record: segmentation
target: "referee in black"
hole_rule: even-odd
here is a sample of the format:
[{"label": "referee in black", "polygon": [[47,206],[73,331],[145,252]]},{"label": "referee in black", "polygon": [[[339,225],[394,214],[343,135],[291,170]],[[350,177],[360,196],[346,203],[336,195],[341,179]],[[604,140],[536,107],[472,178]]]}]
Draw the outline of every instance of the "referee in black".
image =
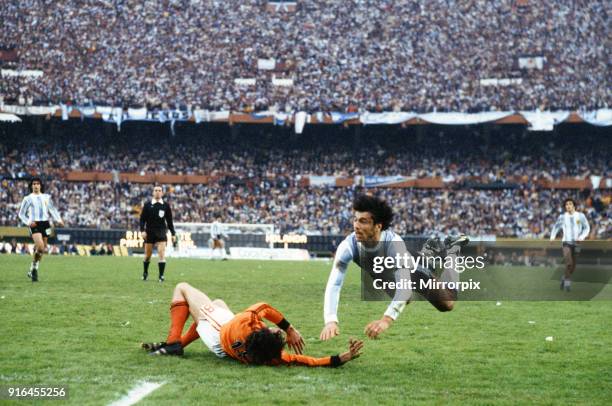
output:
[{"label": "referee in black", "polygon": [[140,217],[140,230],[144,239],[145,255],[143,265],[143,274],[142,278],[145,282],[148,277],[148,270],[154,246],[157,246],[158,256],[159,282],[164,282],[165,260],[165,251],[167,240],[167,231],[170,230],[174,242],[176,239],[176,235],[173,223],[170,205],[162,200],[163,194],[163,190],[161,186],[157,185],[153,189],[153,199],[145,203],[142,209]]}]

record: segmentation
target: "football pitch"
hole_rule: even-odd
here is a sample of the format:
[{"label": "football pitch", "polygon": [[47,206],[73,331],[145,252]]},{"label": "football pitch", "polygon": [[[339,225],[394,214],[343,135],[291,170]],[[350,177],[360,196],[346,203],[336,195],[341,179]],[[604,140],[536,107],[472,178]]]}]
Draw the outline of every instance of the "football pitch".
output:
[{"label": "football pitch", "polygon": [[[31,259],[25,256],[0,256],[0,385],[69,386],[69,399],[50,404],[105,405],[116,401],[143,382],[165,383],[138,403],[143,405],[252,404],[290,403],[295,404],[456,404],[611,404],[612,387],[612,301],[575,302],[459,302],[452,312],[440,313],[424,300],[412,303],[380,340],[367,340],[362,357],[339,368],[275,367],[244,366],[233,360],[217,358],[198,340],[186,348],[184,357],[150,357],[138,347],[141,341],[164,341],[169,324],[168,311],[172,289],[177,282],[186,281],[207,293],[212,298],[222,298],[236,312],[263,300],[280,309],[305,338],[307,355],[322,356],[343,352],[349,337],[364,338],[364,325],[383,315],[387,302],[361,302],[359,269],[351,267],[341,295],[339,311],[341,335],[326,343],[317,339],[322,326],[323,294],[331,263],[324,262],[209,261],[205,260],[169,259],[165,284],[156,282],[156,262],[151,263],[152,280],[142,283],[140,258],[94,257],[45,257],[41,263],[40,282],[33,285],[25,276]],[[2,404],[36,404],[41,402],[0,400]]]}]

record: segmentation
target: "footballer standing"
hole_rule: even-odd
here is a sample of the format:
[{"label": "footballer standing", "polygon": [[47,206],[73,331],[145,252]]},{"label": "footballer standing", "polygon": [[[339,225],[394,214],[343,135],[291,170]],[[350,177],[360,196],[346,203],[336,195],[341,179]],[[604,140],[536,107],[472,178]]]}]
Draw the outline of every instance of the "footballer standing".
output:
[{"label": "footballer standing", "polygon": [[152,200],[146,202],[143,206],[140,217],[140,228],[144,241],[145,255],[143,265],[143,271],[142,280],[146,281],[148,277],[148,270],[154,247],[157,246],[158,256],[158,267],[159,273],[158,278],[159,282],[163,282],[166,263],[165,254],[165,250],[167,242],[167,232],[170,231],[174,242],[176,238],[172,217],[172,212],[169,204],[163,200],[163,190],[161,186],[157,185],[153,187],[153,196]]},{"label": "footballer standing", "polygon": [[27,276],[34,282],[38,282],[38,277],[39,264],[47,247],[48,237],[51,235],[52,229],[49,221],[51,217],[54,223],[60,226],[64,225],[59,213],[52,201],[50,195],[44,193],[44,186],[40,178],[34,178],[30,181],[29,188],[30,193],[25,197],[21,204],[18,216],[22,223],[28,226],[30,230],[30,234],[34,243],[34,248],[33,259]]},{"label": "footballer standing", "polygon": [[590,232],[590,227],[586,217],[583,213],[577,211],[575,201],[569,197],[563,202],[564,213],[560,214],[552,229],[550,239],[551,241],[555,239],[559,231],[563,231],[562,246],[563,255],[566,267],[564,274],[561,279],[560,289],[570,292],[571,286],[571,278],[576,266],[576,251],[577,243],[586,239]]}]

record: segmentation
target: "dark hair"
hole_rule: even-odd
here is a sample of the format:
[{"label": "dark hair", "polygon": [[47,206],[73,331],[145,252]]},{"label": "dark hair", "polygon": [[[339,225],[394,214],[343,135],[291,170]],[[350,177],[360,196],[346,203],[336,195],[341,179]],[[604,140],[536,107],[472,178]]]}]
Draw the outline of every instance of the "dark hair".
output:
[{"label": "dark hair", "polygon": [[372,216],[375,224],[382,224],[382,230],[386,230],[391,224],[393,217],[393,212],[390,206],[383,200],[374,196],[364,195],[358,195],[353,202],[353,210],[361,212],[369,212]]},{"label": "dark hair", "polygon": [[40,183],[41,187],[41,193],[44,193],[44,185],[40,177],[32,177],[28,185],[28,187],[31,194],[32,192],[32,186],[34,182],[36,182]]},{"label": "dark hair", "polygon": [[285,344],[285,341],[281,331],[274,332],[267,328],[263,328],[253,332],[247,337],[245,345],[246,353],[250,363],[257,365],[262,365],[271,363],[276,360],[280,360],[281,356],[281,352]]},{"label": "dark hair", "polygon": [[572,198],[566,198],[563,202],[563,207],[564,209],[567,202],[572,202],[575,208],[577,208],[577,206],[576,201]]}]

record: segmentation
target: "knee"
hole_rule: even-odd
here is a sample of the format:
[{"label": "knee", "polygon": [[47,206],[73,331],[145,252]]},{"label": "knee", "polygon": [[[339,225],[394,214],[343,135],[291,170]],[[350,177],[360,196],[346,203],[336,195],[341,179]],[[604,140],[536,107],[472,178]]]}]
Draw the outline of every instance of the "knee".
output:
[{"label": "knee", "polygon": [[181,282],[177,284],[175,288],[176,290],[183,291],[186,289],[190,287],[191,286],[187,283],[185,282]]},{"label": "knee", "polygon": [[452,311],[454,307],[454,301],[442,301],[435,307],[441,312],[445,312]]}]

